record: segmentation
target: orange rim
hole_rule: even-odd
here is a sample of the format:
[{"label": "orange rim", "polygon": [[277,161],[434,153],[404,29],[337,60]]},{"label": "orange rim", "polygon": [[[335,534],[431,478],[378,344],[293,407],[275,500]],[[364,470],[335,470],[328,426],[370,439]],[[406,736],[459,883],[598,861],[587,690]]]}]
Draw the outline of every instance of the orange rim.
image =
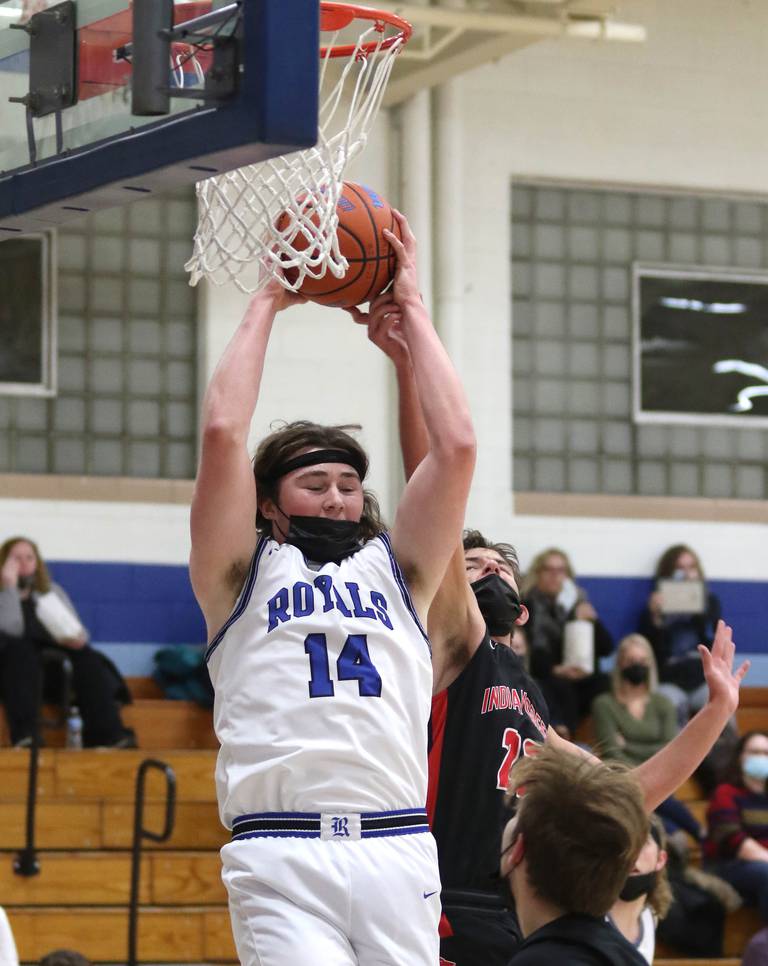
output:
[{"label": "orange rim", "polygon": [[330,46],[320,46],[320,57],[352,57],[356,52],[362,55],[367,55],[377,50],[387,50],[397,43],[407,43],[412,33],[412,26],[408,21],[389,11],[375,9],[355,4],[322,0],[320,12],[320,32],[334,32],[348,26],[355,20],[371,21],[378,32],[383,33],[387,26],[393,27],[398,31],[383,41],[370,41],[360,46],[349,44]]}]

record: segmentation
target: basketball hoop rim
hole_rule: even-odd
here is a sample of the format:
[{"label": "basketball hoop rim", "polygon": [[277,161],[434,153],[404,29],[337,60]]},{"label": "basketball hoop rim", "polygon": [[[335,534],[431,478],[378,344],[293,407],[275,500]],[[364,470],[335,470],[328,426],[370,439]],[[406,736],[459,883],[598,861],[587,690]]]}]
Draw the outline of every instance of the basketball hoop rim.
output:
[{"label": "basketball hoop rim", "polygon": [[348,44],[333,46],[321,46],[320,55],[324,58],[349,58],[356,54],[365,56],[377,50],[387,50],[399,43],[406,44],[412,35],[413,27],[409,22],[391,11],[332,0],[321,0],[321,32],[331,32],[342,28],[357,20],[367,20],[375,24],[380,31],[384,31],[386,24],[396,28],[398,32],[382,42],[371,41],[361,45]]}]

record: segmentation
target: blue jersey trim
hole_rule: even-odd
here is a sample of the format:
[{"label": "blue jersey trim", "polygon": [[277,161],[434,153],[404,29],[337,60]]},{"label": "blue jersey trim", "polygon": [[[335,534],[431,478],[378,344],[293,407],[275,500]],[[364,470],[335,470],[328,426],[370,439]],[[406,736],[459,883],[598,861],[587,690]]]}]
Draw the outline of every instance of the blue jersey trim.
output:
[{"label": "blue jersey trim", "polygon": [[365,830],[361,832],[361,838],[370,838],[405,835],[416,834],[423,834],[429,832],[429,826],[425,824],[422,826],[410,826],[405,828],[397,829]]},{"label": "blue jersey trim", "polygon": [[431,655],[432,651],[430,642],[426,632],[423,627],[413,603],[404,577],[392,549],[391,542],[387,533],[383,531],[379,536],[384,545],[390,560],[393,575],[401,593],[403,600],[417,627],[424,639],[429,649]]},{"label": "blue jersey trim", "polygon": [[296,838],[320,838],[320,833],[313,831],[280,831],[274,830],[266,832],[257,832],[233,834],[231,841],[241,841],[246,839],[267,838],[277,837],[281,838],[285,837]]},{"label": "blue jersey trim", "polygon": [[405,815],[421,815],[425,817],[427,814],[426,809],[417,808],[415,809],[404,809],[372,813],[365,813],[365,818],[370,819],[387,818],[392,816]]},{"label": "blue jersey trim", "polygon": [[320,813],[296,812],[265,812],[263,813],[251,813],[238,816],[233,823],[233,827],[242,822],[257,819],[262,819],[266,818],[273,819],[320,819]]},{"label": "blue jersey trim", "polygon": [[[232,840],[275,837],[322,838],[322,814],[301,812],[269,812],[244,814],[234,819],[232,825]],[[361,824],[360,838],[425,833],[429,831],[426,811],[422,807],[372,813],[351,813],[357,815]]]},{"label": "blue jersey trim", "polygon": [[[269,831],[233,834],[231,841],[242,841],[246,839],[271,838],[303,838],[320,839],[321,835],[319,831],[282,831],[273,830]],[[424,834],[429,832],[429,825],[413,826],[400,829],[363,830],[360,835],[360,839],[386,837],[415,834]]]},{"label": "blue jersey trim", "polygon": [[258,571],[259,562],[269,540],[266,536],[262,536],[257,546],[250,564],[249,572],[239,598],[229,618],[211,641],[205,653],[205,661],[208,662],[214,651],[218,647],[227,631],[243,614],[249,602],[255,583]]}]

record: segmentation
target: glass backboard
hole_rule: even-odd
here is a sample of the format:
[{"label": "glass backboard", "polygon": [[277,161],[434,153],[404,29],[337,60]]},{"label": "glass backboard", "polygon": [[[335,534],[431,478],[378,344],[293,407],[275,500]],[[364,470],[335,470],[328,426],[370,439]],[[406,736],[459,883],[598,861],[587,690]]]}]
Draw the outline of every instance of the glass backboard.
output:
[{"label": "glass backboard", "polygon": [[312,145],[316,140],[318,75],[318,0],[171,0],[173,27],[159,86],[170,91],[167,112],[159,116],[137,116],[132,85],[134,51],[133,12],[131,0],[74,0],[72,41],[75,51],[74,104],[35,117],[34,63],[41,64],[28,29],[48,29],[59,7],[50,0],[0,0],[0,239],[53,225],[80,212],[117,204],[166,186],[197,181],[213,174]]}]

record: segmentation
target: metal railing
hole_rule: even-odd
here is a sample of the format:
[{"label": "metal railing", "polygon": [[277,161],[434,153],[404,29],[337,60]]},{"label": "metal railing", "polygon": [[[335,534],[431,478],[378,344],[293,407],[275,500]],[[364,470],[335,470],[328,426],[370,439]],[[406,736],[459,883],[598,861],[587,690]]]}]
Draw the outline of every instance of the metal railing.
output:
[{"label": "metal railing", "polygon": [[[172,768],[162,761],[148,758],[143,760],[138,768],[136,782],[132,852],[131,883],[128,930],[128,966],[137,966],[137,935],[141,848],[143,839],[148,839],[154,842],[165,842],[172,833],[174,825],[176,793],[176,778]],[[157,833],[143,827],[146,773],[152,768],[161,771],[166,777],[166,806],[164,827],[162,833]]]},{"label": "metal railing", "polygon": [[43,727],[49,725],[56,727],[66,723],[72,691],[72,664],[68,658],[51,648],[43,648],[41,654],[44,663],[52,661],[61,665],[62,685],[62,692],[59,698],[60,714],[57,720],[49,722],[43,719],[43,677],[41,676],[38,706],[31,739],[28,773],[25,827],[25,846],[14,856],[13,869],[18,876],[30,877],[40,873],[40,864],[35,844],[37,792],[39,765],[39,752]]},{"label": "metal railing", "polygon": [[25,845],[16,855],[13,862],[14,872],[18,875],[29,877],[39,874],[40,867],[35,844],[35,825],[37,794],[37,784],[39,765],[40,724],[38,719],[35,723],[32,738],[28,770],[28,780],[25,827]]}]

